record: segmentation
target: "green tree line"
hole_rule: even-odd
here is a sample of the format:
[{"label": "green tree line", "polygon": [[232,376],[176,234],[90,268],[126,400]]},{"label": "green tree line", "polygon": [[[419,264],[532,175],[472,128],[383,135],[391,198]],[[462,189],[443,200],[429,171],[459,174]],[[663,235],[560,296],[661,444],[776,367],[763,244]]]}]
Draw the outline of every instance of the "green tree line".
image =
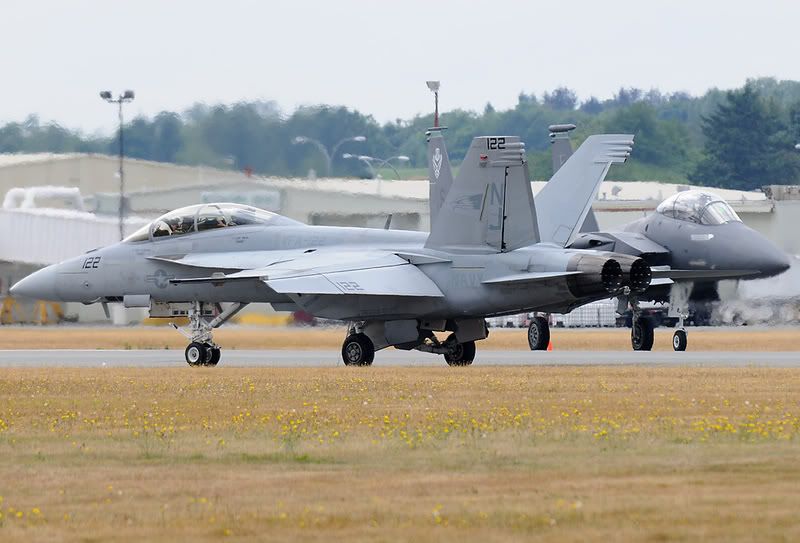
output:
[{"label": "green tree line", "polygon": [[[631,159],[624,167],[616,167],[609,177],[619,180],[654,180],[695,183],[729,188],[754,189],[770,183],[800,183],[800,154],[793,146],[800,141],[800,82],[762,78],[748,81],[742,88],[728,91],[713,89],[700,96],[623,87],[608,100],[589,97],[581,101],[573,90],[563,87],[538,95],[521,93],[514,108],[499,111],[488,102],[482,112],[455,110],[442,113],[451,160],[457,164],[466,152],[473,136],[492,134],[519,135],[526,142],[533,179],[547,179],[551,174],[548,125],[574,122],[578,127],[573,137],[575,146],[589,134],[605,132],[633,132],[637,139]],[[341,157],[345,153],[383,158],[406,154],[411,168],[425,169],[425,129],[432,125],[432,114],[380,124],[371,116],[343,107],[323,105],[300,108],[288,115],[270,101],[226,105],[197,104],[184,112],[163,112],[151,118],[138,117],[125,124],[126,156],[157,161],[251,170],[262,175],[305,176],[311,169],[324,176],[328,166],[324,155],[315,145],[295,142],[298,135],[317,140],[330,150],[340,141],[355,136],[365,136],[365,141],[345,141],[331,159],[333,176],[366,176],[365,164]],[[53,123],[42,123],[34,114],[21,123],[8,123],[0,128],[0,152],[74,152],[117,153],[116,133],[108,137],[89,137]]]}]

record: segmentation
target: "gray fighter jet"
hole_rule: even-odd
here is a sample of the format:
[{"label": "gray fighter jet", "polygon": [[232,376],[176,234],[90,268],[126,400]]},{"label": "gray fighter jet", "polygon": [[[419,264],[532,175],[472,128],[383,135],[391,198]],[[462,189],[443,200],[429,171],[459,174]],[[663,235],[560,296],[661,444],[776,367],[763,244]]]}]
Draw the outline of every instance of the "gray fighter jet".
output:
[{"label": "gray fighter jet", "polygon": [[[723,279],[749,279],[770,277],[781,273],[790,267],[789,257],[767,238],[743,224],[733,209],[721,198],[709,191],[689,190],[675,194],[661,203],[654,213],[612,231],[600,231],[590,207],[600,185],[596,179],[581,178],[581,172],[574,168],[582,162],[571,163],[572,149],[568,134],[576,125],[554,125],[550,127],[554,176],[536,197],[542,241],[550,240],[567,248],[617,252],[643,258],[654,270],[673,269],[669,279],[664,277],[654,280],[646,291],[619,296],[619,313],[624,312],[629,305],[632,310],[632,346],[634,350],[651,350],[654,338],[653,323],[649,318],[640,318],[639,301],[669,302],[669,316],[679,319],[673,337],[673,349],[686,350],[687,337],[684,325],[692,293],[701,296],[710,291],[716,294],[716,282]],[[534,336],[542,333],[535,329]]]},{"label": "gray fighter jet", "polygon": [[[189,317],[185,358],[190,365],[214,365],[220,360],[220,350],[211,333],[251,302],[269,302],[278,310],[302,310],[319,317],[349,322],[341,353],[345,365],[371,365],[376,351],[390,346],[441,354],[450,365],[469,365],[475,357],[475,342],[487,337],[486,317],[531,311],[566,312],[584,303],[624,293],[644,293],[653,278],[669,277],[669,272],[652,272],[644,258],[592,248],[576,249],[555,239],[572,239],[569,232],[556,238],[548,221],[545,238],[541,234],[541,213],[550,218],[554,211],[534,206],[524,144],[516,137],[475,137],[454,180],[439,127],[429,133],[428,150],[434,218],[430,234],[380,229],[311,226],[253,207],[226,203],[195,205],[167,213],[121,242],[39,270],[12,286],[11,294],[41,299],[148,307],[152,317]],[[561,170],[576,170],[594,183],[602,180],[611,164],[625,162],[634,140],[631,135],[599,135],[588,138]],[[546,336],[533,338],[536,348],[548,345]],[[437,338],[436,332],[450,332],[446,339]]]}]

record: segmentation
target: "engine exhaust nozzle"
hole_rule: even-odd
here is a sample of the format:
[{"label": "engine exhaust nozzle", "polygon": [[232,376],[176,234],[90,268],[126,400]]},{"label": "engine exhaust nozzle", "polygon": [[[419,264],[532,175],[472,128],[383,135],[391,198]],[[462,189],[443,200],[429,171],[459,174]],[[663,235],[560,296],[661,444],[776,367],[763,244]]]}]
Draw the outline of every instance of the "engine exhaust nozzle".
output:
[{"label": "engine exhaust nozzle", "polygon": [[643,258],[629,257],[625,257],[621,260],[621,264],[623,275],[623,284],[631,289],[632,292],[637,293],[644,292],[650,286],[652,279],[652,272],[648,263]]},{"label": "engine exhaust nozzle", "polygon": [[623,286],[623,271],[617,259],[597,255],[581,254],[573,256],[568,266],[568,271],[577,271],[582,273],[569,277],[567,282],[570,292],[577,298],[600,296],[618,291]]}]

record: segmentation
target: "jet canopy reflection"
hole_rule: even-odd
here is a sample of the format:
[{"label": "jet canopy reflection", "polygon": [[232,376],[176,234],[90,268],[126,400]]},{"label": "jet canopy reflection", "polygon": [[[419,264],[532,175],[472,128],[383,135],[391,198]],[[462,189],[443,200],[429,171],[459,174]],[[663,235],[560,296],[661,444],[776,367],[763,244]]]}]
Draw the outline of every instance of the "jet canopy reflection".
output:
[{"label": "jet canopy reflection", "polygon": [[656,209],[658,213],[671,218],[706,225],[719,225],[731,222],[742,222],[739,217],[729,204],[715,194],[699,190],[687,190],[676,194],[663,201]]},{"label": "jet canopy reflection", "polygon": [[271,212],[250,206],[231,203],[214,203],[188,206],[169,212],[143,227],[124,240],[128,242],[135,242],[182,235],[222,228],[245,226],[286,226],[299,224],[298,222]]}]

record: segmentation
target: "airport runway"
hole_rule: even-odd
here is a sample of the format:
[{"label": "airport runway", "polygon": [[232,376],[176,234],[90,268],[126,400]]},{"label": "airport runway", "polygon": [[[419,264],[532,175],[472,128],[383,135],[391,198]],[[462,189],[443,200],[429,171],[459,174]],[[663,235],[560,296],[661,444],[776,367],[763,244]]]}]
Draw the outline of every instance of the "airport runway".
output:
[{"label": "airport runway", "polygon": [[[473,366],[612,365],[643,365],[741,367],[800,367],[800,352],[674,352],[670,351],[638,352],[602,351],[598,352],[576,351],[535,352],[505,350],[501,351],[479,351]],[[178,350],[1,350],[0,355],[0,367],[187,367],[183,352]],[[220,367],[328,367],[343,366],[339,352],[315,350],[223,350]],[[374,366],[446,366],[443,357],[431,354],[387,349],[376,354]]]}]

